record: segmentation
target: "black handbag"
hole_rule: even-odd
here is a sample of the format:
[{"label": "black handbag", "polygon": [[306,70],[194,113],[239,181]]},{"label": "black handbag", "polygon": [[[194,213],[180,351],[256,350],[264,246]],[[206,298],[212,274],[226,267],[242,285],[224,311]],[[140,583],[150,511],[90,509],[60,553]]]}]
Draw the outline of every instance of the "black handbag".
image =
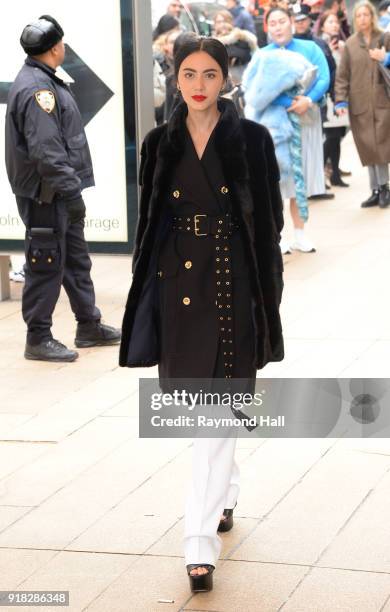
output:
[{"label": "black handbag", "polygon": [[[390,71],[388,67],[384,66],[381,62],[377,62],[378,68],[383,80],[385,87],[386,92],[388,97],[390,98]],[[382,34],[379,41],[379,48],[381,48],[386,45],[385,44],[385,39],[384,34]]]}]

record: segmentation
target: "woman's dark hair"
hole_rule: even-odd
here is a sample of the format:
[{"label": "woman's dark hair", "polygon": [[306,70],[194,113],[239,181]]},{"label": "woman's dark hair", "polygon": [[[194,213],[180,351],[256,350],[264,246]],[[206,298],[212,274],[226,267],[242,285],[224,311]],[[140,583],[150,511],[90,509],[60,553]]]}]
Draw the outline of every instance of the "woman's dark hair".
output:
[{"label": "woman's dark hair", "polygon": [[175,17],[168,14],[162,16],[159,21],[153,33],[153,41],[157,39],[161,35],[173,29],[178,28],[180,24],[179,20]]},{"label": "woman's dark hair", "polygon": [[340,22],[337,15],[332,11],[330,10],[325,10],[320,16],[318,24],[318,32],[321,33],[325,22],[331,15],[337,18],[338,21]]},{"label": "woman's dark hair", "polygon": [[179,70],[182,63],[187,57],[193,53],[200,51],[203,51],[209,54],[220,66],[224,79],[228,78],[228,66],[229,60],[227,51],[224,45],[215,38],[200,36],[192,32],[188,32],[181,35],[176,39],[173,52],[174,56],[174,69],[176,77],[178,76]]},{"label": "woman's dark hair", "polygon": [[279,11],[285,14],[290,18],[291,18],[291,14],[289,10],[284,8],[285,7],[273,6],[267,13],[266,18],[266,22],[268,25],[268,21],[272,13]]}]

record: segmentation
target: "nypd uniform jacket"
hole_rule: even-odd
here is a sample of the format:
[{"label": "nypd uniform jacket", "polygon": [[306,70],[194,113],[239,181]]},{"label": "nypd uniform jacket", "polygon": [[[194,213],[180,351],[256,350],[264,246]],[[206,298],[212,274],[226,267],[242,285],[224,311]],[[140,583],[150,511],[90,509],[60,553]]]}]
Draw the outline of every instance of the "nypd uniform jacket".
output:
[{"label": "nypd uniform jacket", "polygon": [[[185,120],[187,108],[184,103],[178,106],[167,124],[154,129],[146,136],[141,153],[140,179],[142,190],[133,257],[133,279],[128,298],[123,323],[119,365],[130,367],[144,367],[159,364],[165,375],[183,377],[212,376],[217,336],[237,344],[239,325],[242,330],[241,353],[247,339],[248,367],[244,376],[249,376],[252,362],[257,370],[270,361],[280,361],[284,356],[282,331],[279,310],[283,287],[283,264],[279,243],[283,222],[282,201],[279,188],[279,173],[271,136],[264,127],[239,117],[232,102],[223,99],[218,102],[221,115],[211,142],[215,152],[209,148],[207,170],[201,177],[199,165],[190,167],[185,185],[181,165],[188,157],[188,142]],[[216,198],[222,206],[223,198],[232,212],[232,222],[240,226],[228,238],[216,239],[219,231],[214,231],[214,251],[208,265],[200,273],[202,258],[199,250],[207,248],[204,236],[198,235],[208,231],[197,213],[215,215]],[[219,268],[221,279],[230,283],[227,274],[233,273],[233,285],[241,282],[243,301],[232,303],[226,286],[222,292],[216,282]],[[226,317],[229,307],[234,309],[235,322],[230,336],[226,336],[226,325],[214,325],[220,305]],[[192,246],[180,238],[175,244],[167,237],[178,223],[182,224],[179,236],[187,231],[192,237]],[[216,245],[219,241],[228,246],[230,261],[217,261]],[[212,316],[200,316],[199,298],[203,294]],[[195,346],[197,362],[204,360],[208,371],[197,369],[190,355]],[[172,290],[163,290],[164,270]],[[226,236],[227,226],[223,221],[220,236]],[[252,333],[255,347],[252,355],[252,345],[247,333]],[[183,331],[187,327],[185,335],[176,333],[178,325]],[[220,264],[231,263],[231,267],[215,267]],[[218,215],[223,216],[227,212],[220,208]],[[187,198],[191,191],[197,198]],[[233,373],[236,362],[233,350]],[[158,312],[165,308],[162,319]],[[172,208],[174,199],[178,203]]]},{"label": "nypd uniform jacket", "polygon": [[56,194],[64,199],[74,199],[80,196],[83,189],[94,185],[92,163],[81,116],[75,100],[68,85],[55,75],[55,71],[46,65],[28,57],[10,89],[6,117],[5,146],[5,159],[10,184],[15,195],[50,203]]}]

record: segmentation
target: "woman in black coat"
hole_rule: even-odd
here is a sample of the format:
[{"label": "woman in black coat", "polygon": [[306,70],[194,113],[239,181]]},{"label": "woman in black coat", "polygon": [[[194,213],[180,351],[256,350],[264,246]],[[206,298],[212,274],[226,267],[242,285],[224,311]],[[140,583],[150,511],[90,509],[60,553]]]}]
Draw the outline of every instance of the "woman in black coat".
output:
[{"label": "woman in black coat", "polygon": [[[257,369],[264,367],[269,361],[281,361],[284,355],[283,341],[279,310],[283,286],[283,265],[279,242],[283,224],[282,201],[279,188],[279,173],[271,137],[265,127],[238,117],[234,104],[220,97],[228,75],[228,58],[225,47],[216,39],[188,35],[176,52],[174,60],[178,84],[184,101],[178,105],[168,123],[152,130],[145,138],[141,151],[140,182],[142,190],[133,257],[133,277],[123,322],[120,365],[130,367],[159,366],[160,387],[166,392],[177,388],[177,379],[202,379],[202,389],[210,382],[209,390],[219,389],[212,381],[225,381],[227,390],[237,389],[236,381],[245,381],[244,388],[253,392]],[[238,494],[238,467],[234,460],[235,437],[224,439],[197,438],[194,442],[194,468],[185,513],[185,555],[192,591],[212,589],[212,574],[222,544],[216,531],[228,531],[232,525],[232,515]]]}]

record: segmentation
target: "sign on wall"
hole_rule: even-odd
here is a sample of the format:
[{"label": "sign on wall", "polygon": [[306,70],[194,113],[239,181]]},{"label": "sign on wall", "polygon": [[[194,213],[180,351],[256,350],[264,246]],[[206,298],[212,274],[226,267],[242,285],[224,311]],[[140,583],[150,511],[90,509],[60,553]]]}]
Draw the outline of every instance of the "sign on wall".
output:
[{"label": "sign on wall", "polygon": [[123,87],[121,19],[120,0],[108,2],[97,2],[93,0],[57,0],[54,4],[43,0],[18,0],[14,2],[7,2],[7,27],[3,28],[0,40],[0,123],[0,250],[2,240],[19,240],[24,238],[24,227],[18,216],[15,199],[8,182],[4,160],[4,127],[7,91],[26,57],[19,43],[20,34],[26,24],[37,19],[43,14],[51,14],[58,20],[65,32],[64,41],[68,47],[64,66],[57,72],[59,76],[71,84],[83,118],[93,162],[96,186],[85,190],[83,194],[87,209],[85,232],[88,241],[97,242],[119,243],[128,241],[127,199]]}]

